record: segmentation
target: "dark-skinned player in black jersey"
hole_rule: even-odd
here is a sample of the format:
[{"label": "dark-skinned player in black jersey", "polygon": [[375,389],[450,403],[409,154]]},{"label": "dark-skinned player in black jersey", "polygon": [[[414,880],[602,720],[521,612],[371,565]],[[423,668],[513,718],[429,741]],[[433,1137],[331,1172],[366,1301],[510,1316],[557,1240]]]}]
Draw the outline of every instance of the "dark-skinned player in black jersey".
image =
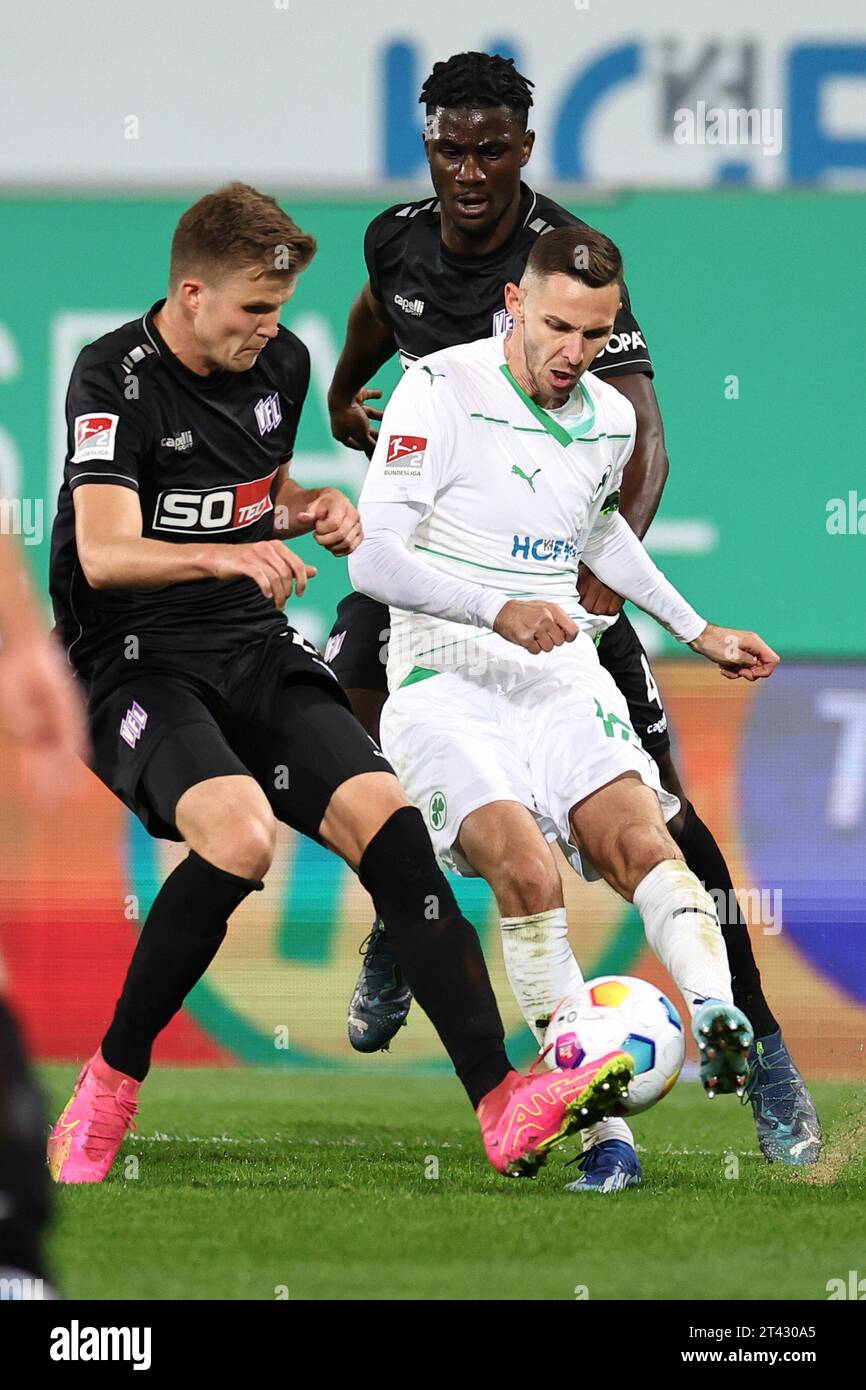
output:
[{"label": "dark-skinned player in black jersey", "polygon": [[49,1138],[49,1169],[59,1183],[100,1182],[106,1177],[135,1114],[154,1041],[209,966],[240,903],[261,887],[273,857],[277,818],[341,855],[358,874],[386,926],[400,968],[433,1023],[478,1114],[488,1158],[500,1173],[530,1174],[587,1110],[605,1116],[626,1089],[634,1063],[621,1051],[577,1073],[521,1077],[508,1064],[501,1021],[475,929],[465,920],[437,863],[421,815],[408,801],[384,756],[353,716],[338,681],[318,653],[289,625],[282,609],[316,574],[281,539],[310,532],[330,552],[347,555],[362,538],[356,508],[336,489],[305,490],[289,476],[289,462],[309,378],[308,349],[277,321],[316,245],[274,201],[246,185],[234,183],[202,199],[181,218],[173,239],[168,299],[84,349],[73,370],[67,401],[68,453],[52,540],[51,588],[60,635],[87,698],[94,770],[154,835],[185,842],[190,852],[165,880],[143,925],[112,1021]]},{"label": "dark-skinned player in black jersey", "polygon": [[[521,177],[533,149],[534,133],[527,128],[532,86],[507,58],[465,52],[435,65],[419,96],[427,112],[423,139],[436,198],[391,207],[373,220],[366,233],[364,249],[369,278],[351,307],[345,343],[329,391],[332,432],[346,446],[372,453],[379,413],[365,384],[398,351],[404,364],[433,351],[507,330],[503,293],[506,282],[519,283],[532,244],[551,227],[581,223],[573,214],[527,187]],[[666,715],[647,657],[619,597],[581,565],[579,584],[583,607],[613,620],[598,644],[598,656],[627,699],[632,723],[659,768],[663,786],[680,798],[681,810],[668,826],[691,869],[717,901],[734,906],[721,915],[736,1001],[756,1026],[749,1092],[761,1148],[768,1160],[798,1164],[814,1163],[820,1154],[820,1123],[810,1096],[791,1059],[762,988],[747,929],[722,851],[687,796],[672,757]],[[623,477],[620,511],[639,538],[644,536],[656,512],[668,473],[663,427],[653,386],[650,354],[624,287],[613,334],[591,370],[625,394],[634,406],[638,427],[636,447]],[[387,609],[364,595],[352,594],[341,602],[326,652],[351,701],[354,712],[374,738],[387,692],[383,651],[390,625]],[[349,1010],[349,1038],[359,1052],[385,1048],[406,1019],[412,995],[393,958],[386,933],[378,920],[364,947],[364,963]],[[588,1189],[612,1191],[603,1144],[584,1154],[584,1175]],[[639,1180],[636,1157],[628,1174],[612,1174],[617,1179]]]}]

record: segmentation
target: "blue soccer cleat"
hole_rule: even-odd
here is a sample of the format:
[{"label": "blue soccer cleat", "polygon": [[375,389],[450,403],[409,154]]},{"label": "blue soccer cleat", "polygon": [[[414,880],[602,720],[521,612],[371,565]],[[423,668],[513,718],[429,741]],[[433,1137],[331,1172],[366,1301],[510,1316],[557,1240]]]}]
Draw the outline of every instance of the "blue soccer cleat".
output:
[{"label": "blue soccer cleat", "polygon": [[593,1192],[605,1194],[622,1190],[629,1187],[639,1185],[642,1179],[642,1169],[635,1149],[623,1140],[612,1139],[597,1143],[575,1160],[581,1172],[581,1178],[565,1186],[565,1190],[571,1192]]},{"label": "blue soccer cleat", "polygon": [[718,1094],[734,1093],[743,1097],[749,1074],[748,1054],[754,1040],[753,1030],[744,1013],[734,1005],[720,1000],[707,1000],[699,1007],[692,1020],[692,1029],[700,1051],[700,1078],[710,1098]]},{"label": "blue soccer cleat", "polygon": [[812,1098],[792,1060],[779,1030],[756,1041],[749,1055],[751,1072],[746,1094],[752,1107],[760,1148],[768,1161],[804,1166],[816,1163],[820,1155],[822,1134],[820,1120]]},{"label": "blue soccer cleat", "polygon": [[348,1036],[353,1049],[365,1053],[387,1050],[392,1039],[406,1021],[413,997],[401,974],[382,922],[377,918],[370,933],[360,948],[364,961],[349,1007],[348,1022]]}]

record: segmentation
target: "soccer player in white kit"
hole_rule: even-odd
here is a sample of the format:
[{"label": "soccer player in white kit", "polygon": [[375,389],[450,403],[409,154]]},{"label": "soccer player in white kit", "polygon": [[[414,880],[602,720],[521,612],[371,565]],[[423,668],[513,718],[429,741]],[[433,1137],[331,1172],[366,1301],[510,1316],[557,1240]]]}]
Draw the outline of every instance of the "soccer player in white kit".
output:
[{"label": "soccer player in white kit", "polygon": [[[630,401],[587,370],[609,337],[620,301],[623,262],[615,245],[600,232],[569,225],[538,238],[519,286],[508,284],[504,302],[514,324],[509,335],[446,348],[410,367],[388,404],[360,502],[365,539],[348,561],[353,586],[391,607],[387,702],[382,717],[382,745],[410,798],[425,815],[437,855],[446,868],[487,878],[499,903],[507,974],[527,1023],[539,1039],[555,1004],[582,979],[568,942],[561,884],[550,844],[557,840],[575,869],[587,878],[601,876],[640,911],[649,943],[673,977],[690,1009],[708,1094],[744,1089],[752,1026],[732,1002],[729,968],[715,906],[664,827],[679,802],[661,788],[656,767],[631,727],[625,700],[598,660],[593,641],[610,620],[583,611],[576,586],[579,561],[735,679],[768,677],[780,659],[756,634],[708,625],[661,574],[616,509],[620,478],[635,441],[635,417]],[[596,1144],[616,1142],[623,1150],[619,1186],[639,1180],[640,1170],[625,1121],[609,1120],[585,1137],[584,1168]]]}]

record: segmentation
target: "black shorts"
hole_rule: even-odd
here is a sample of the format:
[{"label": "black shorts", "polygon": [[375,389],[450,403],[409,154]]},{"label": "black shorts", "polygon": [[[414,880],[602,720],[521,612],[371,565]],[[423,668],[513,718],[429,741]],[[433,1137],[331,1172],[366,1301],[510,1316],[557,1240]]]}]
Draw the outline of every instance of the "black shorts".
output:
[{"label": "black shorts", "polygon": [[[388,607],[362,594],[351,593],[340,602],[325,654],[345,690],[355,688],[387,694],[386,664],[390,617]],[[666,713],[644,649],[633,626],[625,614],[621,613],[619,619],[605,633],[596,646],[600,662],[611,675],[627,701],[631,722],[645,749],[656,760],[669,752],[670,744]]]},{"label": "black shorts", "polygon": [[335,621],[325,649],[325,656],[345,690],[356,689],[379,692],[385,697],[388,693],[386,669],[388,639],[390,631],[390,616],[388,607],[363,594],[352,592],[339,602]]},{"label": "black shorts", "polygon": [[637,633],[625,613],[621,612],[619,618],[603,635],[597,644],[597,651],[601,665],[607,670],[627,701],[631,723],[645,750],[657,761],[670,751],[670,739],[665,709],[645,652]]},{"label": "black shorts", "polygon": [[290,630],[248,644],[230,653],[187,653],[150,658],[133,672],[134,663],[120,660],[94,678],[88,691],[94,772],[135,813],[152,835],[180,841],[174,811],[182,794],[198,782],[220,776],[251,775],[264,791],[277,818],[314,839],[334,790],[358,773],[392,771],[390,764],[354,718],[338,681],[314,648]]}]

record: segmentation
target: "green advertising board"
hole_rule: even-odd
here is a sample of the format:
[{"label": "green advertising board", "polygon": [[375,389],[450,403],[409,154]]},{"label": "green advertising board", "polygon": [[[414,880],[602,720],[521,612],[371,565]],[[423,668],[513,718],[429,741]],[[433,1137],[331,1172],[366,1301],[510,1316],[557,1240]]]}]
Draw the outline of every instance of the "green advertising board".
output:
[{"label": "green advertising board", "polygon": [[[784,655],[857,657],[866,651],[864,564],[866,560],[866,472],[859,412],[864,358],[859,307],[866,199],[854,194],[764,194],[745,191],[636,195],[598,201],[560,192],[560,200],[612,235],[623,248],[634,308],[653,354],[671,464],[669,483],[649,542],[656,559],[700,611],[718,621],[757,628]],[[3,525],[21,531],[38,576],[45,581],[50,527],[63,461],[63,398],[70,368],[81,345],[142,311],[164,292],[171,232],[188,199],[143,197],[8,198],[0,203],[0,254],[4,268],[0,305],[0,487],[5,495]],[[357,493],[365,460],[337,446],[329,434],[325,397],[350,302],[365,278],[361,241],[366,223],[396,192],[375,201],[324,201],[295,198],[286,190],[281,199],[321,248],[283,318],[309,345],[314,369],[294,466],[297,479],[314,486],[329,481]],[[297,549],[315,556],[321,572],[296,619],[305,632],[321,642],[346,585],[345,566],[304,540]],[[377,383],[390,390],[398,374],[392,363]],[[658,649],[677,650],[665,635],[657,634]]]}]

